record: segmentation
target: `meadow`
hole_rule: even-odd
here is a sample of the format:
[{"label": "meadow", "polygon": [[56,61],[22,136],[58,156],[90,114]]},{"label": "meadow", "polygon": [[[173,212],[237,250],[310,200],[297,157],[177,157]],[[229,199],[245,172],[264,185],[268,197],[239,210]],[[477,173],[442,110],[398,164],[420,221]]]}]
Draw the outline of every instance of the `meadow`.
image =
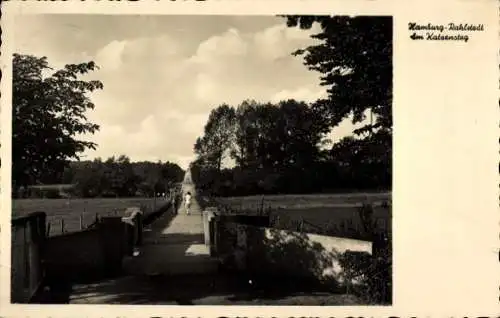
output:
[{"label": "meadow", "polygon": [[286,229],[312,233],[338,235],[353,237],[359,236],[363,229],[358,210],[365,204],[373,206],[373,217],[377,231],[392,233],[392,218],[391,199],[392,195],[389,191],[382,193],[364,193],[330,194],[286,195],[254,196],[214,198],[217,203],[233,212],[247,214],[270,214],[272,226],[276,228]]},{"label": "meadow", "polygon": [[146,214],[155,210],[166,203],[165,199],[159,198],[96,198],[90,199],[75,198],[71,199],[18,199],[12,200],[12,218],[26,215],[37,211],[41,211],[47,213],[47,226],[49,230],[49,235],[56,235],[62,233],[62,227],[65,233],[80,231],[80,222],[84,228],[91,224],[96,220],[96,216],[100,217],[105,216],[119,215],[129,207],[141,207]]}]

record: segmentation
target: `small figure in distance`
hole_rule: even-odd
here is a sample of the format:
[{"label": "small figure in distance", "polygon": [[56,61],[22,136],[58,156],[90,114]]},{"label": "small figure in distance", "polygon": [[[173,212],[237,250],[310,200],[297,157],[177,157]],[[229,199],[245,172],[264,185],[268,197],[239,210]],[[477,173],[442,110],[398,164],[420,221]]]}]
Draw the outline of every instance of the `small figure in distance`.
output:
[{"label": "small figure in distance", "polygon": [[177,195],[173,192],[171,192],[171,201],[173,214],[177,214]]},{"label": "small figure in distance", "polygon": [[185,206],[187,215],[191,214],[190,213],[190,209],[189,211],[190,208],[191,202],[191,193],[188,191],[185,196]]}]

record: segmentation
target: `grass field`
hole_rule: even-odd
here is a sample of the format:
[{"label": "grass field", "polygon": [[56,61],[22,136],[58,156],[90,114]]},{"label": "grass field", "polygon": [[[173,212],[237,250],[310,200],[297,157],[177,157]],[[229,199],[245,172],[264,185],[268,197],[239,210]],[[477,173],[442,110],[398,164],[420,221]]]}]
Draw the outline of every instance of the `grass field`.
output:
[{"label": "grass field", "polygon": [[[269,213],[274,227],[286,229],[291,229],[314,233],[336,232],[349,234],[361,231],[362,227],[358,212],[363,203],[370,203],[374,208],[373,216],[376,222],[378,230],[386,231],[390,233],[392,229],[391,192],[383,193],[367,193],[333,194],[289,195],[257,196],[237,197],[217,198],[216,202],[228,207],[232,210],[248,214]],[[387,202],[389,206],[383,206],[382,202]]]},{"label": "grass field", "polygon": [[61,234],[61,220],[63,220],[64,232],[69,232],[80,231],[80,218],[82,218],[84,228],[96,220],[96,215],[103,216],[118,215],[129,207],[145,207],[144,213],[150,212],[164,204],[166,200],[159,198],[156,199],[152,198],[115,198],[78,199],[26,199],[12,200],[12,218],[26,215],[36,211],[41,211],[47,213],[47,224],[50,224],[50,231],[49,235]]}]

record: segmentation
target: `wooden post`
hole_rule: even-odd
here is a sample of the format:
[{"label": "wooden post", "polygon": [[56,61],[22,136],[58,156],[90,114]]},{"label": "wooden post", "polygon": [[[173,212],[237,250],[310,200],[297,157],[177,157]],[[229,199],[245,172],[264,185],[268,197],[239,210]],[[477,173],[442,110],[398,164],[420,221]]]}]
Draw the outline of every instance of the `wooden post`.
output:
[{"label": "wooden post", "polygon": [[48,222],[47,223],[47,230],[46,234],[47,232],[46,236],[49,237],[50,235],[51,225],[50,221]]},{"label": "wooden post", "polygon": [[64,220],[65,219],[61,218],[61,232],[63,235],[64,231]]},{"label": "wooden post", "polygon": [[264,212],[264,195],[263,195],[261,200],[260,215],[262,216]]},{"label": "wooden post", "polygon": [[83,214],[80,215],[80,220],[79,224],[80,226],[80,230],[83,230]]},{"label": "wooden post", "polygon": [[118,270],[120,270],[122,258],[125,252],[124,238],[127,233],[127,228],[121,220],[116,218],[104,216],[101,221],[97,226],[99,235],[100,246],[101,246],[104,259],[104,269],[106,273],[114,273]]}]

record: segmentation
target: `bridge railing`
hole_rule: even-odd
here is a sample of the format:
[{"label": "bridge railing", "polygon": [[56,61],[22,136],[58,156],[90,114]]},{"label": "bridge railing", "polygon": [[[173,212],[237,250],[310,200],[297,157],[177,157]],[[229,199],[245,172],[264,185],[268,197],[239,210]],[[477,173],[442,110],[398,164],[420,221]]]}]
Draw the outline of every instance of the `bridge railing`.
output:
[{"label": "bridge railing", "polygon": [[11,249],[11,303],[29,303],[35,299],[41,287],[45,285],[51,288],[60,283],[89,279],[95,279],[120,272],[123,257],[133,254],[142,243],[143,239],[143,211],[139,208],[129,208],[120,216],[102,217],[94,227],[85,229],[81,231],[62,234],[48,237],[46,231],[46,212],[36,212],[25,216],[12,219],[11,224],[12,232]]},{"label": "bridge railing", "polygon": [[43,283],[43,251],[46,239],[45,227],[46,221],[46,214],[43,212],[35,212],[22,217],[12,218],[11,224],[11,303],[29,302]]}]

